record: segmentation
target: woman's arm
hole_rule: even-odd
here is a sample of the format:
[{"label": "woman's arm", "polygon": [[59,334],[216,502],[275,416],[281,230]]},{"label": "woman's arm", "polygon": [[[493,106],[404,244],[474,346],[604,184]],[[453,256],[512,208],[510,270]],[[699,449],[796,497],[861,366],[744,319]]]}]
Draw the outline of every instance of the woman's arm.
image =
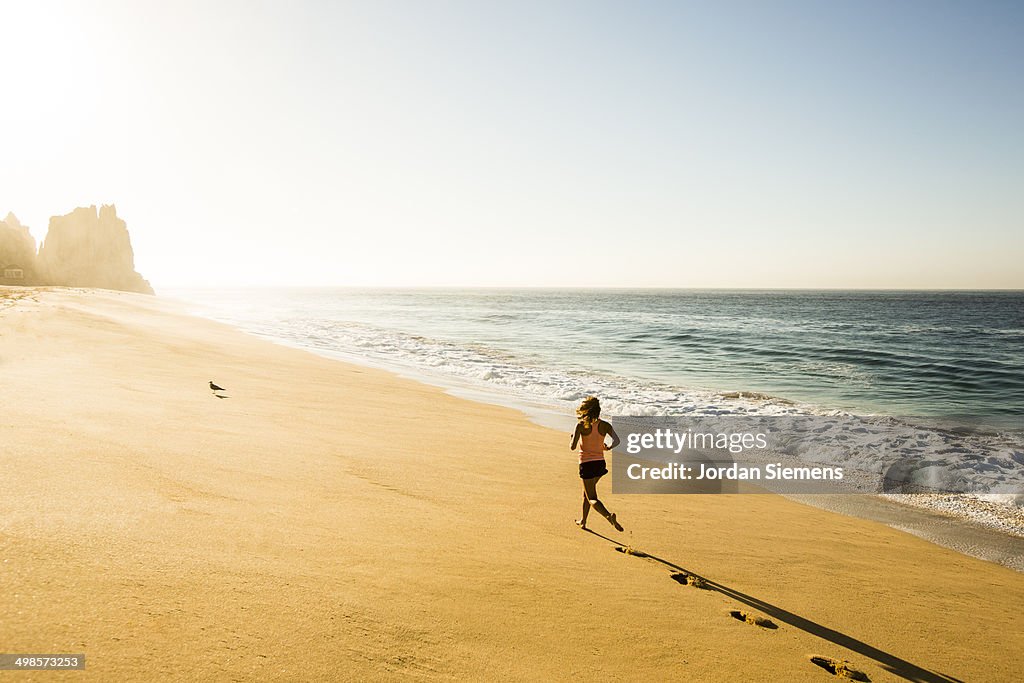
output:
[{"label": "woman's arm", "polygon": [[611,445],[605,445],[605,450],[613,450],[620,442],[620,440],[610,423],[606,422],[607,428],[607,435],[611,436],[613,440]]},{"label": "woman's arm", "polygon": [[581,423],[577,423],[575,430],[572,437],[571,443],[570,450],[576,450],[580,436]]}]

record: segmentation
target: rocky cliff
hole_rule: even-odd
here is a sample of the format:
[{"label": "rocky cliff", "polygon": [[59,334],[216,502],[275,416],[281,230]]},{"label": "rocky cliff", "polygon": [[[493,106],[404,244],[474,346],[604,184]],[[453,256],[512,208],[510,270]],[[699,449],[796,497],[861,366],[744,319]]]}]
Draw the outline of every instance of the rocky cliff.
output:
[{"label": "rocky cliff", "polygon": [[38,275],[46,284],[84,287],[94,287],[153,294],[151,286],[135,269],[133,251],[125,222],[117,217],[114,205],[102,205],[97,212],[96,206],[78,208],[66,215],[51,217],[47,235],[40,249],[36,262]]},{"label": "rocky cliff", "polygon": [[21,225],[13,213],[9,213],[5,219],[0,222],[0,283],[11,284],[36,284],[36,244],[27,227]]}]

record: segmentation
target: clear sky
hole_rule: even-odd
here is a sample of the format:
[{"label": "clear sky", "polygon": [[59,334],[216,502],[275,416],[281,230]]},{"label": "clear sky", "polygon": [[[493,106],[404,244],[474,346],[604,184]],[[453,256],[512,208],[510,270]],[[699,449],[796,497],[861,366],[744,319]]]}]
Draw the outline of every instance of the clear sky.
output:
[{"label": "clear sky", "polygon": [[1011,2],[483,2],[0,2],[0,217],[11,209],[41,240],[49,217],[80,205],[115,203],[131,231],[139,270],[157,286],[197,284],[1023,288],[1024,272],[1024,4]]}]

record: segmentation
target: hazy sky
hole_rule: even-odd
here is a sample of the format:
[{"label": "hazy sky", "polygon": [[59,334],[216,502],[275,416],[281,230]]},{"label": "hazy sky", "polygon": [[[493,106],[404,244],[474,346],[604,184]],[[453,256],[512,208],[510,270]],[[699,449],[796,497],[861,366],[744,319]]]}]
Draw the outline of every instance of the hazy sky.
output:
[{"label": "hazy sky", "polygon": [[748,3],[454,2],[0,2],[0,217],[10,209],[42,239],[49,216],[83,205],[115,202],[132,235],[138,269],[155,284],[254,284],[767,287],[1024,287],[1024,4],[1011,2],[752,2]]}]

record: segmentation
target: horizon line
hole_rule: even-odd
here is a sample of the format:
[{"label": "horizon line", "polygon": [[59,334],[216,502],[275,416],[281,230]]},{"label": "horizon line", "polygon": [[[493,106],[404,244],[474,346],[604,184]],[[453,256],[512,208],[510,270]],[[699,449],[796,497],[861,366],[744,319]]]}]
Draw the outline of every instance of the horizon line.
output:
[{"label": "horizon line", "polygon": [[790,287],[674,286],[606,286],[580,285],[398,285],[312,284],[164,284],[150,282],[154,289],[322,289],[439,290],[593,290],[616,291],[819,291],[910,292],[1024,292],[1024,287],[817,287],[798,286]]}]

